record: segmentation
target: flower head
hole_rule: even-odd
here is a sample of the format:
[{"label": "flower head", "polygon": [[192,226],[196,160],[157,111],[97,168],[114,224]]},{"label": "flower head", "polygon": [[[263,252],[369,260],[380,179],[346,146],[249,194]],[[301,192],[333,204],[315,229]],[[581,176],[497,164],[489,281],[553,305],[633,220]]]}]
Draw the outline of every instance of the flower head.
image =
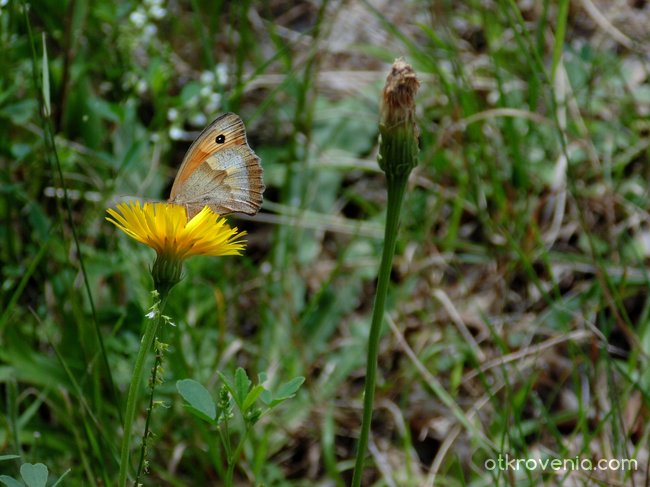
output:
[{"label": "flower head", "polygon": [[246,243],[241,239],[246,233],[230,227],[225,220],[215,213],[207,206],[192,218],[188,220],[186,209],[182,206],[166,203],[142,203],[141,202],[119,203],[116,210],[111,208],[106,211],[110,216],[105,218],[131,237],[157,251],[157,258],[152,271],[156,288],[171,288],[180,278],[181,267],[183,260],[194,255],[222,256],[227,255],[241,255]]},{"label": "flower head", "polygon": [[402,123],[415,123],[415,95],[420,85],[416,75],[412,67],[401,58],[397,58],[391,67],[391,71],[387,77],[384,89],[382,94],[381,107],[382,124],[390,126]]},{"label": "flower head", "polygon": [[420,84],[412,67],[401,58],[395,60],[386,81],[381,100],[380,127],[380,142],[378,162],[382,170],[390,177],[405,178],[417,164],[419,130],[415,121],[415,96]]}]

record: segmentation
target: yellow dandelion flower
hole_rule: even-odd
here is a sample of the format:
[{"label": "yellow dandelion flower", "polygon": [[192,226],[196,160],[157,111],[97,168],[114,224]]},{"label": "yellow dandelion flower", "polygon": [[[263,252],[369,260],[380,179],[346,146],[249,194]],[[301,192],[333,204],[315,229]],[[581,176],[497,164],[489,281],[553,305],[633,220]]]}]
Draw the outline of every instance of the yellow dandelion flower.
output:
[{"label": "yellow dandelion flower", "polygon": [[182,206],[166,203],[131,202],[118,204],[116,209],[107,209],[109,216],[105,218],[132,238],[156,250],[157,258],[152,271],[156,288],[161,291],[160,286],[169,289],[180,279],[181,265],[184,259],[196,255],[218,256],[231,255],[240,255],[245,248],[245,242],[242,238],[247,232],[241,232],[227,224],[226,220],[215,213],[207,206],[192,218],[188,220],[186,209]]},{"label": "yellow dandelion flower", "polygon": [[180,259],[184,259],[194,255],[222,256],[227,255],[241,255],[246,243],[240,239],[247,234],[230,227],[225,220],[215,213],[207,206],[189,221],[184,207],[167,203],[150,203],[130,202],[129,204],[123,203],[117,205],[117,211],[111,208],[107,210],[110,216],[106,218],[131,237],[155,249],[157,253]]}]

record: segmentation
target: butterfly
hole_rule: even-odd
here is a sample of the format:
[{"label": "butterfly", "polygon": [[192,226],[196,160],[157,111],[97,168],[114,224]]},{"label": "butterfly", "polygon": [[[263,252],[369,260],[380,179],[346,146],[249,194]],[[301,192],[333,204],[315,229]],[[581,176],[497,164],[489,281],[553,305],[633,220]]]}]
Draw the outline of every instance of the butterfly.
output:
[{"label": "butterfly", "polygon": [[259,158],[248,145],[244,125],[240,117],[233,113],[226,113],[215,120],[204,130],[192,144],[184,157],[173,184],[168,202],[184,206],[190,218],[207,206],[220,215],[236,212],[252,215],[258,212],[262,203],[262,196],[265,189],[262,177],[263,173]]}]

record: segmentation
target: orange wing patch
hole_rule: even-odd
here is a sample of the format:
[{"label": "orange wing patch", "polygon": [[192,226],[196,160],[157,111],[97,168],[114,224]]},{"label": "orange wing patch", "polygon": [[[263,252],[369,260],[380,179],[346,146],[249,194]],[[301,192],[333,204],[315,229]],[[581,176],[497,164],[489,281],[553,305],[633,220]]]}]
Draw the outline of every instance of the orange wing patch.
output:
[{"label": "orange wing patch", "polygon": [[[245,129],[242,121],[236,114],[228,113],[217,119],[206,128],[193,143],[186,154],[176,177],[171,193],[171,199],[175,196],[177,187],[182,185],[193,172],[208,158],[219,151],[230,147],[234,147],[243,145],[249,148],[246,140]],[[216,139],[220,136],[223,136],[224,142],[218,144]]]},{"label": "orange wing patch", "polygon": [[190,216],[199,211],[206,204],[219,214],[235,212],[256,214],[262,203],[262,194],[265,189],[262,178],[263,171],[259,159],[248,145],[243,123],[237,115],[230,113],[218,118],[204,130],[190,147],[181,165],[171,190],[170,202],[185,205]]}]

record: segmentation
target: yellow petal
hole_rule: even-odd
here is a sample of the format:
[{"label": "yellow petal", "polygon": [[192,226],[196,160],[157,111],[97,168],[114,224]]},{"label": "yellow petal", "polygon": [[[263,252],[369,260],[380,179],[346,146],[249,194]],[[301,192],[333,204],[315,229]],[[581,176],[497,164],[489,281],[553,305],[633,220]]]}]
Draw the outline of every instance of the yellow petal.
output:
[{"label": "yellow petal", "polygon": [[245,241],[241,239],[247,232],[239,232],[237,228],[231,228],[224,219],[215,213],[207,206],[189,221],[184,207],[167,203],[142,203],[132,202],[118,204],[115,210],[109,207],[107,220],[115,225],[129,236],[155,249],[158,254],[181,260],[194,255],[209,255],[213,256],[230,255],[240,255],[245,248]]}]

